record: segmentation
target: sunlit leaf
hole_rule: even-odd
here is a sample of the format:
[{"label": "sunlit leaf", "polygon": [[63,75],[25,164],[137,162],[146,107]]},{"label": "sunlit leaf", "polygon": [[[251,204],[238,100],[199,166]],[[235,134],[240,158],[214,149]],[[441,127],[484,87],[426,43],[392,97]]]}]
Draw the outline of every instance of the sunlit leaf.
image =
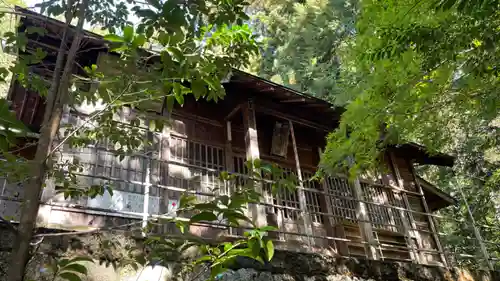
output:
[{"label": "sunlit leaf", "polygon": [[124,38],[119,36],[115,34],[109,34],[104,36],[104,39],[111,42],[123,42],[125,41]]},{"label": "sunlit leaf", "polygon": [[265,250],[268,261],[271,261],[274,255],[274,246],[272,240],[267,240],[265,243],[265,245],[264,250]]},{"label": "sunlit leaf", "polygon": [[70,281],[80,281],[82,280],[80,276],[74,273],[70,272],[63,272],[58,275],[58,276],[63,279]]}]

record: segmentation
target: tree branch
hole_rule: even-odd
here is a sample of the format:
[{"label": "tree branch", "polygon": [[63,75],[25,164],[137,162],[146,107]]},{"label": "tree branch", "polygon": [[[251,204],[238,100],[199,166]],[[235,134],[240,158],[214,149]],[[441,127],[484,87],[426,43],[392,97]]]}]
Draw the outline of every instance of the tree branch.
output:
[{"label": "tree branch", "polygon": [[1,216],[0,217],[0,221],[4,223],[5,225],[6,223],[7,228],[12,232],[15,234],[17,234],[17,229],[10,221],[6,219]]},{"label": "tree branch", "polygon": [[47,156],[47,158],[49,157],[59,148],[72,136],[91,121],[102,113],[111,106],[112,106],[114,102],[124,95],[126,91],[130,88],[131,84],[130,82],[121,93],[113,100],[102,109],[95,113],[91,116],[82,124],[76,128],[65,137],[58,145],[53,148]]}]

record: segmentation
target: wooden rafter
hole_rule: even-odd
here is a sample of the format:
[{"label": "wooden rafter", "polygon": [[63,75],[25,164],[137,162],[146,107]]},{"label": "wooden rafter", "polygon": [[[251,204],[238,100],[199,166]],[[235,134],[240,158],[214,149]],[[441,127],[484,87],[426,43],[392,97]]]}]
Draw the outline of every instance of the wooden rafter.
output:
[{"label": "wooden rafter", "polygon": [[290,120],[297,124],[300,124],[309,127],[321,130],[328,132],[332,130],[334,128],[328,128],[328,127],[299,117],[287,114],[270,108],[265,106],[258,106],[257,105],[256,110],[260,112],[278,117],[279,117],[286,120]]},{"label": "wooden rafter", "polygon": [[280,103],[297,103],[304,102],[307,100],[304,98],[295,98],[297,99],[293,99],[281,100]]},{"label": "wooden rafter", "polygon": [[241,110],[242,106],[240,103],[239,105],[238,105],[230,111],[224,119],[226,120],[230,120],[237,112]]}]

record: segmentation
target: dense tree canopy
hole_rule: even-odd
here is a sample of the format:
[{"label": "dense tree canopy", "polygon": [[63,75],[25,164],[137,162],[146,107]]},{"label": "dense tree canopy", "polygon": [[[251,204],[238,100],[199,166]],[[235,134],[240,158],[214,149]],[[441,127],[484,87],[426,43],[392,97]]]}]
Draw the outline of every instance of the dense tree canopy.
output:
[{"label": "dense tree canopy", "polygon": [[[340,166],[346,166],[346,157],[353,156],[356,163],[351,172],[378,164],[376,160],[382,148],[389,144],[399,144],[410,141],[421,143],[432,151],[444,151],[458,157],[453,170],[426,171],[425,175],[434,179],[443,188],[460,198],[463,190],[466,199],[473,205],[473,212],[480,224],[498,228],[498,209],[499,180],[498,143],[500,130],[498,121],[500,108],[499,89],[500,78],[499,73],[500,50],[497,44],[500,38],[499,3],[494,1],[465,1],[436,3],[432,1],[362,1],[361,11],[356,22],[356,34],[354,43],[347,53],[349,64],[343,74],[343,80],[352,81],[346,90],[351,99],[342,117],[340,128],[329,135],[327,148],[322,162],[325,168],[334,170]],[[498,239],[498,229],[490,228],[483,230],[490,239]],[[450,215],[458,210],[465,218],[468,214],[463,201]],[[470,223],[465,232],[455,230],[453,234],[472,237]],[[494,245],[490,250],[498,252]]]},{"label": "dense tree canopy", "polygon": [[[4,15],[0,20],[0,33],[2,33],[15,30],[16,22],[16,17],[13,15]],[[7,70],[12,64],[15,60],[15,55],[9,54],[7,50],[2,47],[0,51],[0,67]],[[11,74],[9,71],[5,73],[7,75],[0,74],[1,80],[2,78],[5,82],[0,84],[0,98],[6,97],[9,85],[9,83],[4,83],[12,78]],[[0,9],[11,9],[16,5],[20,6],[24,6],[23,1],[13,0],[4,0],[0,5]]]},{"label": "dense tree canopy", "polygon": [[418,169],[421,174],[460,200],[460,204],[451,208],[443,213],[452,220],[443,224],[451,247],[478,255],[479,247],[469,240],[474,237],[470,222],[458,223],[452,221],[458,213],[461,218],[468,218],[468,211],[462,199],[462,192],[469,203],[478,224],[483,226],[484,238],[494,242],[487,247],[498,254],[494,244],[498,237],[499,201],[499,118],[500,100],[499,96],[500,26],[498,1],[422,1],[418,0],[392,1],[277,1],[254,1],[250,11],[257,31],[265,37],[262,58],[251,70],[262,76],[283,84],[346,106],[339,128],[330,134],[322,165],[325,171],[334,172],[349,167],[353,175],[364,169],[377,166],[381,149],[390,144],[399,144],[411,141],[425,145],[433,152],[442,151],[458,157],[453,169],[422,167]]},{"label": "dense tree canopy", "polygon": [[340,93],[339,81],[341,69],[341,52],[346,48],[348,39],[354,34],[355,20],[357,1],[333,0],[307,1],[296,1],[282,0],[280,1],[253,1],[249,9],[255,31],[265,39],[263,40],[261,57],[252,63],[251,70],[263,77],[298,90],[331,100],[337,103],[341,102],[336,95]]}]

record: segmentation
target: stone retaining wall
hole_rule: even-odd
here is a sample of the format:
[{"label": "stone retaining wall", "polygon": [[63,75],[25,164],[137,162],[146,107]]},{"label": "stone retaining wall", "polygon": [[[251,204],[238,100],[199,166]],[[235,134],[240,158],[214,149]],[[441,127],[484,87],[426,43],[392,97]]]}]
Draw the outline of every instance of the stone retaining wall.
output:
[{"label": "stone retaining wall", "polygon": [[[305,254],[293,252],[277,251],[272,261],[264,265],[250,259],[242,258],[238,259],[232,268],[217,278],[221,281],[372,281],[500,281],[500,275],[481,272],[475,274],[459,269],[447,270],[443,268],[406,263],[397,262],[348,259],[314,254]],[[81,236],[63,236],[46,238],[40,245],[39,252],[29,264],[28,275],[33,281],[52,280],[45,273],[45,265],[49,259],[49,255],[55,253],[70,255],[90,253],[102,263],[88,264],[89,274],[84,280],[93,281],[174,281],[173,267],[149,267],[135,271],[130,268],[123,268],[115,269],[106,261],[111,260],[119,260],[125,257],[127,252],[123,247],[138,242],[121,234],[113,233]],[[5,274],[9,259],[9,252],[14,238],[11,232],[0,225],[0,281],[7,281]],[[121,246],[110,251],[100,248],[98,241],[104,239],[111,239]],[[203,281],[207,279],[208,271],[181,278],[182,281]]]}]

